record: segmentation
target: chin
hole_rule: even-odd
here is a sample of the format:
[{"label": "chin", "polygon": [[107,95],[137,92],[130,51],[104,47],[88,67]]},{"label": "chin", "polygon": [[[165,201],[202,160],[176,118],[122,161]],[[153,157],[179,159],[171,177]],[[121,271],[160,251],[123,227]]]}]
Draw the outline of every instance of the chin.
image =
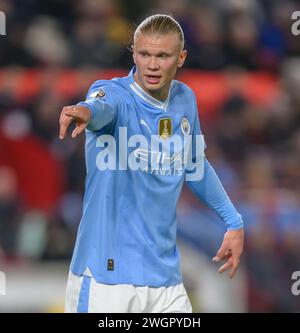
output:
[{"label": "chin", "polygon": [[146,82],[145,81],[144,86],[148,91],[152,91],[154,92],[159,90],[162,89],[162,85],[161,83],[155,84],[150,84]]},{"label": "chin", "polygon": [[161,89],[161,86],[159,85],[147,85],[146,87],[148,91],[152,91],[155,92]]}]

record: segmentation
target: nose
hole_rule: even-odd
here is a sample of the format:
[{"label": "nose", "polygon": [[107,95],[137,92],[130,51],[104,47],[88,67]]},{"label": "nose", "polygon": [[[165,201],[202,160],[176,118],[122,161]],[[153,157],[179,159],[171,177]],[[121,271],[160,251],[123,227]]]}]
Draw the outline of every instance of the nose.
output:
[{"label": "nose", "polygon": [[150,57],[148,64],[148,69],[154,71],[159,69],[159,65],[155,56],[151,56],[153,57]]}]

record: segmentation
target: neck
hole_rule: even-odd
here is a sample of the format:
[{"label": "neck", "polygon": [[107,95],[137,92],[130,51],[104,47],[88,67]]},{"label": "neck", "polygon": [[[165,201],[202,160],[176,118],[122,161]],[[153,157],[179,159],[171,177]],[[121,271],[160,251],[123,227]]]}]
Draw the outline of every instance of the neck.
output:
[{"label": "neck", "polygon": [[171,83],[169,86],[157,91],[150,91],[145,88],[139,79],[137,72],[134,75],[134,79],[137,84],[147,93],[152,97],[162,102],[163,102],[167,99],[169,92]]}]

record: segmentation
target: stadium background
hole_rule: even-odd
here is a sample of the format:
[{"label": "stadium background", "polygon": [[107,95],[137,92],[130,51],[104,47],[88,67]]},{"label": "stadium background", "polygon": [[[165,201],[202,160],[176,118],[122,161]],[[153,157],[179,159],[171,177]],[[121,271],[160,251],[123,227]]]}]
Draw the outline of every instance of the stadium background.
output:
[{"label": "stadium background", "polygon": [[300,270],[300,60],[300,35],[294,36],[291,31],[293,11],[300,10],[300,1],[266,0],[166,0],[162,1],[138,0],[134,1],[100,0],[0,0],[0,10],[6,14],[6,36],[0,36],[0,270],[6,274],[6,296],[0,296],[0,312],[20,311],[31,312],[63,311],[63,299],[68,267],[81,214],[85,174],[83,136],[73,140],[68,138],[62,143],[58,138],[58,117],[63,106],[73,104],[84,98],[89,86],[95,79],[125,75],[132,66],[130,47],[131,32],[139,22],[149,14],[160,13],[172,14],[183,26],[189,56],[185,66],[178,74],[178,78],[189,85],[196,92],[202,128],[208,146],[207,155],[235,204],[244,217],[246,236],[245,253],[237,277],[231,281],[227,276],[219,276],[211,259],[220,244],[225,229],[221,221],[185,189],[178,208],[178,230],[185,284],[189,292],[196,312],[300,312],[300,296],[291,295],[292,273]]}]

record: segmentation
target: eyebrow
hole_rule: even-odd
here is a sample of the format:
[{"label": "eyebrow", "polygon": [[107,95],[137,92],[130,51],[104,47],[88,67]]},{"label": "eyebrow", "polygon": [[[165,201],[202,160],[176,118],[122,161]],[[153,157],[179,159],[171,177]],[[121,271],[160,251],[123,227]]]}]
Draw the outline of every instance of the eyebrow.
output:
[{"label": "eyebrow", "polygon": [[[158,56],[162,55],[166,55],[171,56],[172,54],[172,53],[165,51],[159,51],[159,52],[155,54],[153,54]],[[137,52],[140,53],[144,53],[151,54],[149,51],[142,49],[138,49]]]}]

